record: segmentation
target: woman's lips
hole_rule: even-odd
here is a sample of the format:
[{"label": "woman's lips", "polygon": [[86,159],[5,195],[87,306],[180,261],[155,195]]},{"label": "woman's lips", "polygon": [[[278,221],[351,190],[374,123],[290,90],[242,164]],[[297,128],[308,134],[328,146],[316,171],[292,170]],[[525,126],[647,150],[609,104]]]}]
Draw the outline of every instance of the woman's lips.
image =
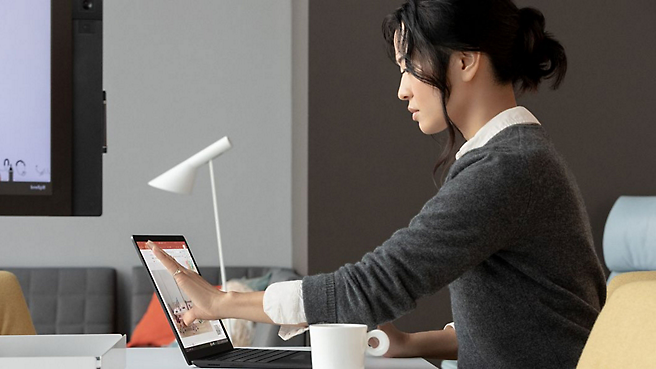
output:
[{"label": "woman's lips", "polygon": [[417,119],[417,113],[420,111],[411,107],[408,107],[408,111],[412,114],[412,119],[416,121]]}]

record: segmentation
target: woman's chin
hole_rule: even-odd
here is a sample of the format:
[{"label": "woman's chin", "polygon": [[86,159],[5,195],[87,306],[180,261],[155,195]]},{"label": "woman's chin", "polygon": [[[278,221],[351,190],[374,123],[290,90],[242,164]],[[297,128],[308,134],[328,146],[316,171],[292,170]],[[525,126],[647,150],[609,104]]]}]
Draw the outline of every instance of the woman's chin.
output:
[{"label": "woman's chin", "polygon": [[423,123],[423,125],[421,121],[419,123],[419,127],[422,132],[426,135],[430,135],[438,133],[443,131],[447,128],[445,124],[437,124],[432,122],[430,123]]}]

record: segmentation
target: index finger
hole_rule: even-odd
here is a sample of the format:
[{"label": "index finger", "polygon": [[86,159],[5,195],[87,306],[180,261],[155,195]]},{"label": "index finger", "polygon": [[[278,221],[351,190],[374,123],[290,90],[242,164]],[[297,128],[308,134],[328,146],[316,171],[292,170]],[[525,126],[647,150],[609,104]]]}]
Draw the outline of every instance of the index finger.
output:
[{"label": "index finger", "polygon": [[147,241],[146,246],[152,250],[154,254],[171,274],[175,273],[178,270],[184,270],[185,268],[181,265],[171,256],[159,248],[156,244],[151,241]]}]

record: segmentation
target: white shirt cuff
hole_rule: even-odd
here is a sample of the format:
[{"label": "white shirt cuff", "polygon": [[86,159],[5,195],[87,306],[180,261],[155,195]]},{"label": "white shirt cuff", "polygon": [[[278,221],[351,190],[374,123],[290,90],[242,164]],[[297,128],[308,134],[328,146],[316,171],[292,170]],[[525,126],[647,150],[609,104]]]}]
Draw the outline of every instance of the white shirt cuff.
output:
[{"label": "white shirt cuff", "polygon": [[288,326],[282,325],[284,326],[281,326],[278,334],[280,338],[286,341],[293,337],[303,333],[307,331],[310,327]]},{"label": "white shirt cuff", "polygon": [[264,311],[275,324],[283,325],[279,331],[279,335],[282,339],[286,340],[304,332],[308,329],[307,327],[289,326],[284,325],[293,325],[306,324],[307,320],[304,310],[304,306],[302,292],[302,280],[291,281],[274,283],[267,287],[263,299],[263,305]]}]

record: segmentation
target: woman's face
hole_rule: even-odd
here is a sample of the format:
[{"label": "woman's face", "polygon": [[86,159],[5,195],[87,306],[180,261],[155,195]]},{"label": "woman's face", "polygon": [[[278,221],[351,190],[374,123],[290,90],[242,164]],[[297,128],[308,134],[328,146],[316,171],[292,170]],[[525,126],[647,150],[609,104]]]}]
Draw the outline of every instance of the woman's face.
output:
[{"label": "woman's face", "polygon": [[411,74],[404,70],[402,65],[402,75],[398,92],[399,99],[408,101],[408,109],[412,115],[412,119],[418,123],[420,128],[423,133],[428,135],[437,133],[447,128],[441,101],[441,95],[440,91],[432,86],[421,81]]},{"label": "woman's face", "polygon": [[[401,79],[398,91],[398,98],[408,102],[408,109],[412,115],[412,119],[418,123],[420,128],[423,133],[428,135],[440,132],[447,128],[441,101],[441,92],[436,88],[428,84],[421,81],[409,72],[405,70],[405,63],[401,58],[397,58],[401,73]],[[421,66],[415,63],[415,68],[421,68]],[[397,51],[397,56],[402,55]]]}]

